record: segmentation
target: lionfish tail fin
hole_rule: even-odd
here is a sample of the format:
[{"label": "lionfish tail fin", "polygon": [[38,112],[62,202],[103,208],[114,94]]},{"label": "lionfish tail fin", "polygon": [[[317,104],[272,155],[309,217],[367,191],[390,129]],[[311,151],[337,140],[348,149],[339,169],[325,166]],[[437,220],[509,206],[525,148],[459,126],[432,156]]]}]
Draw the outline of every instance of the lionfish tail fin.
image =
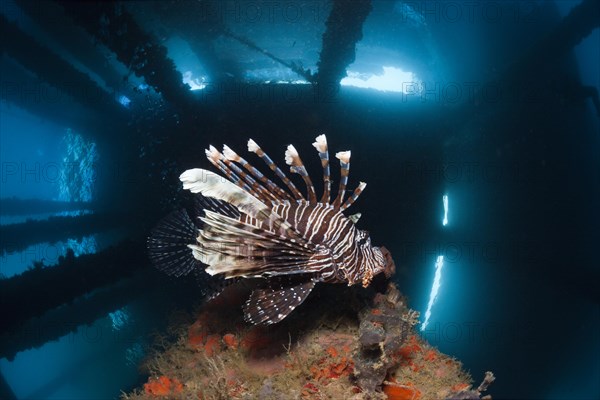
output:
[{"label": "lionfish tail fin", "polygon": [[337,197],[334,201],[333,205],[336,209],[340,208],[344,198],[349,174],[350,165],[351,151],[344,151],[336,153],[335,157],[340,160],[340,180]]},{"label": "lionfish tail fin", "polygon": [[304,198],[297,188],[285,174],[272,160],[260,147],[253,139],[249,139],[248,144],[248,151],[252,152],[259,156],[276,175],[281,179],[291,192],[294,198],[299,200]]},{"label": "lionfish tail fin", "polygon": [[308,199],[311,204],[316,204],[316,195],[313,183],[297,151],[294,146],[290,144],[287,148],[285,155],[285,160],[287,165],[290,165],[290,170],[292,173],[296,173],[300,175],[304,181],[307,187]]},{"label": "lionfish tail fin", "polygon": [[320,201],[328,205],[330,200],[331,184],[328,147],[326,137],[323,133],[317,137],[312,145],[313,145],[318,152],[323,170],[323,181],[324,189],[322,197]]},{"label": "lionfish tail fin", "polygon": [[266,325],[280,322],[286,317],[307,298],[315,285],[312,280],[296,282],[298,279],[283,277],[281,279],[271,282],[268,288],[255,289],[243,307],[244,317],[246,321],[255,325]]},{"label": "lionfish tail fin", "polygon": [[200,266],[188,247],[189,244],[195,242],[198,235],[198,229],[188,214],[186,210],[182,209],[173,212],[163,218],[153,230],[147,241],[147,247],[150,260],[153,266],[159,270],[169,275],[178,277],[183,276],[188,274]]}]

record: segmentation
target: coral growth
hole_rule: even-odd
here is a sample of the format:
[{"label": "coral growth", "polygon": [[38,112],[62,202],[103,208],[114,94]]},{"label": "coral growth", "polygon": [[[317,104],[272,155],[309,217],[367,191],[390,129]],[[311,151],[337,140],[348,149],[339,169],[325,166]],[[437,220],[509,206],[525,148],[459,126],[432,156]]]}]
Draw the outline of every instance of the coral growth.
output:
[{"label": "coral growth", "polygon": [[165,376],[161,376],[157,378],[150,378],[148,382],[144,385],[144,389],[145,393],[150,395],[157,396],[165,396],[182,393],[183,389],[183,385],[175,378],[172,379]]},{"label": "coral growth", "polygon": [[[222,299],[204,306],[193,320],[179,328],[179,340],[156,353],[145,365],[151,376],[142,389],[123,396],[127,399],[183,398],[212,399],[394,399],[410,400],[423,399],[479,399],[481,394],[494,379],[490,372],[477,390],[472,390],[472,381],[458,361],[441,353],[418,336],[414,328],[418,314],[407,308],[406,303],[394,285],[389,284],[385,293],[375,293],[364,289],[342,288],[318,292],[294,315],[279,324],[265,327],[245,325],[241,315],[230,311],[240,309],[233,299],[244,299],[233,290]],[[322,307],[323,304],[336,304],[336,307]]]},{"label": "coral growth", "polygon": [[456,385],[452,388],[452,393],[446,397],[446,400],[469,400],[486,399],[491,400],[491,396],[487,395],[483,397],[481,397],[482,392],[486,392],[489,386],[496,379],[492,372],[488,371],[485,375],[484,379],[477,389],[473,390],[472,391],[471,386],[466,384]]},{"label": "coral growth", "polygon": [[390,285],[386,294],[376,294],[373,303],[374,308],[366,307],[359,315],[360,322],[359,329],[359,350],[356,355],[357,365],[357,382],[366,392],[374,392],[379,389],[389,372],[398,365],[398,361],[394,356],[400,349],[407,337],[415,320],[414,313],[407,309],[394,285]]}]

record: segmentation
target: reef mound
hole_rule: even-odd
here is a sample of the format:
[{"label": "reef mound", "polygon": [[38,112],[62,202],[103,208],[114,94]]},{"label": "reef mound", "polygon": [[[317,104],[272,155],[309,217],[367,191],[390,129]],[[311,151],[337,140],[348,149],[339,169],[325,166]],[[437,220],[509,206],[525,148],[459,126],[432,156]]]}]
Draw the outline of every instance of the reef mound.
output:
[{"label": "reef mound", "polygon": [[171,324],[171,331],[176,339],[172,342],[163,341],[141,367],[150,376],[143,387],[122,396],[123,399],[189,398],[206,399],[466,399],[492,398],[481,395],[495,378],[489,371],[480,386],[473,389],[472,380],[459,361],[438,351],[419,336],[415,329],[419,314],[408,308],[405,299],[393,283],[380,282],[381,290],[344,287],[340,285],[322,285],[305,303],[281,323],[269,326],[252,326],[243,321],[240,306],[247,297],[248,287],[232,287],[217,298],[201,307],[194,316]]}]

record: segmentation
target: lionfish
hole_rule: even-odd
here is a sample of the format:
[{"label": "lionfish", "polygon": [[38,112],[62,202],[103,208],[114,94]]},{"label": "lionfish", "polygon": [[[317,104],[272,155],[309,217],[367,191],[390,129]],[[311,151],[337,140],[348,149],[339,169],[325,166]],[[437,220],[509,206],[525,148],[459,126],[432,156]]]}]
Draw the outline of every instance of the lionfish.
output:
[{"label": "lionfish", "polygon": [[304,301],[318,282],[357,284],[367,287],[375,275],[384,272],[389,278],[395,269],[390,253],[383,247],[373,247],[368,232],[357,228],[355,224],[361,214],[348,217],[343,214],[357,199],[367,185],[363,181],[344,202],[350,166],[351,151],[338,152],[335,156],[340,162],[340,180],[336,198],[331,202],[331,181],[328,147],[325,135],[319,135],[313,144],[319,155],[323,171],[323,195],[318,199],[313,183],[296,149],[290,144],[284,156],[291,172],[299,175],[305,183],[307,195],[303,195],[290,179],[251,138],[248,142],[248,150],[260,157],[284,184],[287,190],[276,184],[225,144],[221,153],[211,145],[205,152],[208,159],[225,177],[203,169],[190,169],[181,174],[180,179],[184,188],[197,195],[197,208],[191,219],[185,210],[174,212],[160,222],[148,240],[150,258],[156,267],[170,275],[181,276],[193,272],[220,278],[226,284],[244,278],[261,278],[262,284],[255,288],[243,307],[245,321],[255,324],[270,324],[280,322]]}]

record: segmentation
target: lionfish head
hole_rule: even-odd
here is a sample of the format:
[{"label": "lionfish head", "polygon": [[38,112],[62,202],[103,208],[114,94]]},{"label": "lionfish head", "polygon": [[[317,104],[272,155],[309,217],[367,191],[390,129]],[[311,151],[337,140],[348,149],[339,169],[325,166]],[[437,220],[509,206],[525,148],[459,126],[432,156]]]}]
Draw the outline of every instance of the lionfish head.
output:
[{"label": "lionfish head", "polygon": [[363,287],[367,287],[375,276],[383,272],[388,279],[395,273],[395,265],[389,251],[384,247],[376,247],[371,244],[371,240],[367,231],[361,230],[357,230],[356,239],[356,244],[358,247],[358,251],[361,256],[361,264],[359,267]]}]

